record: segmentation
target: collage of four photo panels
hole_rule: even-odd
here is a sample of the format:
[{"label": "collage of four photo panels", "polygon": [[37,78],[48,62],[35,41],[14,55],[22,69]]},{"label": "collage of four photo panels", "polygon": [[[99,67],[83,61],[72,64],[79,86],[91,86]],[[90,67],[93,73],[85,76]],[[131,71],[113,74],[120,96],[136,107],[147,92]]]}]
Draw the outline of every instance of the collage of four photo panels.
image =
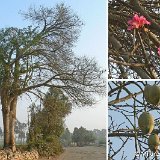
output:
[{"label": "collage of four photo panels", "polygon": [[107,125],[108,129],[107,136],[107,160],[160,160],[160,146],[159,148],[160,140],[160,0],[109,0],[108,3],[108,71],[107,89],[108,95]]}]

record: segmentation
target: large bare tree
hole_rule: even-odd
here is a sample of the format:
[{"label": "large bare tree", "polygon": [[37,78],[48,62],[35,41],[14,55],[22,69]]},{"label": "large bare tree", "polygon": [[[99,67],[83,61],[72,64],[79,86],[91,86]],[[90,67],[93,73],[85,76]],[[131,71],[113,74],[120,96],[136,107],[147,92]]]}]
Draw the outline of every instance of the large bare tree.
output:
[{"label": "large bare tree", "polygon": [[[136,78],[149,79],[159,79],[160,77],[159,70],[160,72],[160,56],[158,53],[158,49],[160,46],[160,39],[159,35],[160,27],[160,2],[157,0],[146,0],[148,1],[142,0],[109,0],[109,10],[108,17],[109,23],[108,27],[109,45],[108,57],[109,63],[109,78],[113,79],[116,78],[124,79],[133,78],[138,79]],[[150,22],[150,25],[146,25],[132,29],[133,30],[128,30],[128,25],[129,27],[128,21],[132,19],[136,13],[139,17],[143,16],[146,20]]]},{"label": "large bare tree", "polygon": [[109,88],[108,97],[109,95],[108,108],[108,155],[112,160],[117,159],[126,160],[135,159],[133,160],[142,159],[156,159],[160,153],[159,149],[155,155],[149,148],[148,142],[149,134],[144,134],[140,128],[139,129],[138,120],[141,114],[146,111],[150,113],[154,118],[154,123],[155,127],[152,133],[160,134],[160,110],[159,106],[147,103],[144,97],[144,89],[147,84],[160,86],[160,82],[152,81],[123,81],[119,82],[117,81],[113,82],[109,82]]},{"label": "large bare tree", "polygon": [[45,8],[41,6],[39,9],[34,8],[30,8],[28,12],[23,13],[24,17],[32,21],[34,26],[30,26],[21,29],[12,27],[8,28],[2,28],[0,31],[0,92],[3,116],[4,134],[4,147],[6,148],[11,147],[13,151],[16,150],[14,134],[14,128],[16,117],[16,110],[18,98],[21,95],[25,93],[31,93],[39,97],[45,89],[45,87],[55,87],[62,88],[65,94],[69,96],[72,103],[79,105],[92,105],[94,102],[94,94],[101,94],[104,90],[104,82],[102,76],[102,72],[93,59],[89,59],[85,57],[76,57],[73,52],[72,49],[79,35],[82,23],[78,16],[73,13],[70,7],[66,7],[64,4],[60,4],[53,8]]}]

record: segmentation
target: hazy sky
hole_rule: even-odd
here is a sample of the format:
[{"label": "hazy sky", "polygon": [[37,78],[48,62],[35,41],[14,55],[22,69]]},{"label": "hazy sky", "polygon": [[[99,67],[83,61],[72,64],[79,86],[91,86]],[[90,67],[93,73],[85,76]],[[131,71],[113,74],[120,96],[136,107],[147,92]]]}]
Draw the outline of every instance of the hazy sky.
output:
[{"label": "hazy sky", "polygon": [[[104,68],[106,67],[106,1],[104,0],[58,0],[16,0],[12,1],[10,0],[1,1],[0,12],[0,28],[9,27],[13,26],[14,27],[24,27],[31,24],[25,21],[24,21],[22,15],[18,14],[20,10],[25,11],[31,6],[37,6],[41,5],[45,6],[54,7],[58,3],[64,2],[67,5],[71,7],[73,11],[78,15],[85,24],[82,29],[82,31],[74,49],[76,55],[86,55],[89,57],[95,57],[100,66]],[[74,127],[78,127],[82,126],[88,129],[92,129],[96,128],[99,129],[106,128],[106,122],[105,124],[106,114],[106,105],[105,98],[104,98],[94,106],[78,109],[79,108],[74,109],[70,115],[66,119],[66,124],[71,131],[73,131]],[[25,96],[20,99],[18,104],[17,113],[17,118],[22,122],[27,122],[27,106],[29,106],[31,102],[30,102],[29,98]],[[0,125],[2,125],[2,121],[1,123]],[[2,118],[1,114],[0,115]]]}]

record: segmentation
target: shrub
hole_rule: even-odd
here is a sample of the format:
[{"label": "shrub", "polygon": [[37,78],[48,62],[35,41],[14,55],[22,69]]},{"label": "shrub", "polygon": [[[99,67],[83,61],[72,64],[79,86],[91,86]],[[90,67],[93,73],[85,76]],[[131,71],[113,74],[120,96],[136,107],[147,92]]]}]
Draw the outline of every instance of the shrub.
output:
[{"label": "shrub", "polygon": [[49,136],[44,139],[40,139],[33,143],[34,142],[30,142],[29,144],[32,148],[36,148],[40,156],[47,156],[45,157],[53,156],[57,155],[63,152],[63,149],[61,145],[58,137],[54,135],[55,136]]}]

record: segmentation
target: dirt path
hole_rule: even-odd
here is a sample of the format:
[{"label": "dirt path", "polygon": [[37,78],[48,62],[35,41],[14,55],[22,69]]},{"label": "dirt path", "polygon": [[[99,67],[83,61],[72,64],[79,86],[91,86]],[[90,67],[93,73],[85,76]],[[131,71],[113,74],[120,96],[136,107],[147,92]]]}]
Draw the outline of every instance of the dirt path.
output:
[{"label": "dirt path", "polygon": [[[66,148],[64,153],[59,157],[57,158],[53,158],[49,160],[106,160],[105,155],[106,155],[105,151],[105,147],[100,147],[88,146],[86,147],[72,147]],[[42,160],[48,160],[46,159],[39,159]]]}]

